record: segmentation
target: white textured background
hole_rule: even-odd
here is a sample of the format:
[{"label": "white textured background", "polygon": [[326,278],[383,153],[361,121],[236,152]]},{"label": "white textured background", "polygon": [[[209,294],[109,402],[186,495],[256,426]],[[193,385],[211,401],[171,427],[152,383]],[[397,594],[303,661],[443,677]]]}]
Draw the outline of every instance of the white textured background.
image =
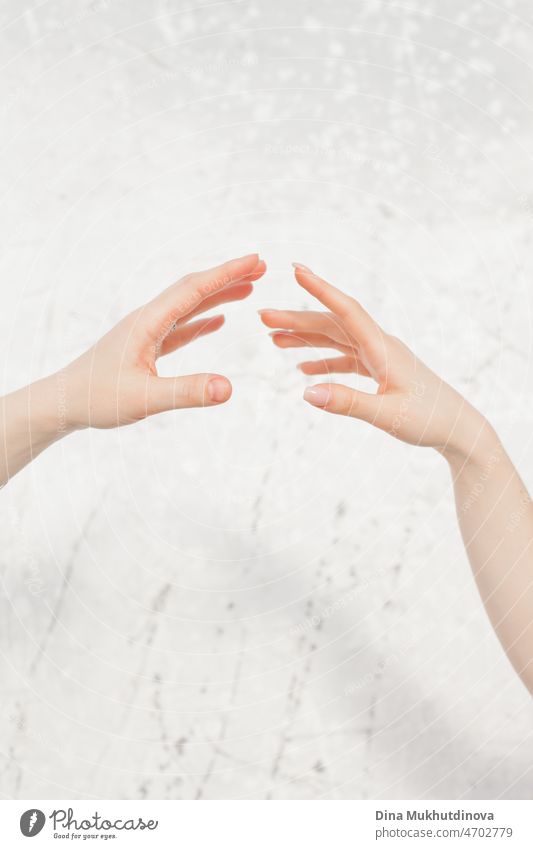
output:
[{"label": "white textured background", "polygon": [[531,333],[533,262],[533,10],[530,0],[411,0],[406,4],[382,0],[195,2],[191,0],[42,0],[38,3],[4,0],[0,3],[1,91],[1,286],[0,343],[3,392],[55,369],[82,351],[119,317],[186,272],[258,249],[270,265],[251,300],[228,307],[226,328],[165,362],[164,374],[215,369],[231,376],[235,396],[225,408],[170,414],[118,432],[80,433],[53,447],[2,491],[0,543],[0,793],[7,798],[528,798],[533,792],[533,713],[531,701],[505,659],[481,607],[456,528],[448,473],[437,454],[404,446],[362,423],[326,416],[301,402],[304,378],[293,368],[299,353],[274,350],[254,311],[259,307],[308,304],[289,272],[292,258],[307,264],[360,298],[388,330],[396,333],[492,418],[528,484],[533,484]]}]

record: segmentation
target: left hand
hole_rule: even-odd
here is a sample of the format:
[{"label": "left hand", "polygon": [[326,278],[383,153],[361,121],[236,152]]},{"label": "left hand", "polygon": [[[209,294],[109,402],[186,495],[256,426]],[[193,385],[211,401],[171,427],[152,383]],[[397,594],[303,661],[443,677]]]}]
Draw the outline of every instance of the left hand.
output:
[{"label": "left hand", "polygon": [[296,282],[328,308],[329,312],[274,310],[260,310],[260,316],[264,324],[275,329],[272,335],[274,344],[281,348],[310,347],[336,349],[342,356],[300,363],[300,369],[307,375],[325,375],[354,373],[374,380],[377,385],[377,393],[365,392],[331,381],[305,389],[304,399],[314,406],[329,412],[361,419],[407,443],[433,447],[445,455],[457,451],[464,454],[473,451],[481,435],[490,430],[484,417],[455,390],[430,369],[399,339],[386,333],[358,302],[322,279],[304,266],[295,263]]},{"label": "left hand", "polygon": [[168,378],[158,376],[156,365],[157,359],[208,333],[218,330],[224,322],[224,315],[193,319],[205,312],[225,303],[246,298],[253,290],[252,283],[265,273],[266,265],[255,253],[204,271],[192,273],[172,285],[151,301],[126,316],[89,350],[55,376],[55,386],[60,381],[65,399],[66,431],[85,427],[110,428],[132,423],[161,412],[180,408],[214,406],[227,401],[231,395],[231,384],[225,376],[214,374],[197,374]]}]

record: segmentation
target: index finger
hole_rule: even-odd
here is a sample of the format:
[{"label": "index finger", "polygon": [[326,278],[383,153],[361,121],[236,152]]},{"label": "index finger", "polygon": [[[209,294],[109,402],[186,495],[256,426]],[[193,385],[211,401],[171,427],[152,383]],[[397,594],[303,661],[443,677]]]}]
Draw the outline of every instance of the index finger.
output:
[{"label": "index finger", "polygon": [[381,330],[372,317],[368,314],[357,300],[347,295],[321,278],[304,265],[297,263],[293,263],[296,280],[302,287],[345,322],[346,326],[352,331],[354,335],[362,341],[366,339],[370,341]]}]

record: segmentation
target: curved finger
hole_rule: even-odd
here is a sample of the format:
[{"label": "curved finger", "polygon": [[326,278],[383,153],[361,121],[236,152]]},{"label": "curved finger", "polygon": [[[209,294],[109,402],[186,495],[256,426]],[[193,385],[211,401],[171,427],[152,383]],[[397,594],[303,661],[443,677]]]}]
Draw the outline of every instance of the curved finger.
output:
[{"label": "curved finger", "polygon": [[305,375],[314,375],[334,373],[355,373],[367,377],[371,377],[369,372],[361,361],[357,357],[347,355],[339,357],[329,358],[314,361],[308,361],[300,363],[298,367]]},{"label": "curved finger", "polygon": [[163,341],[160,347],[159,356],[164,356],[178,349],[200,337],[216,331],[224,324],[225,320],[223,314],[214,316],[198,320],[181,326],[167,336]]},{"label": "curved finger", "polygon": [[148,314],[149,328],[156,337],[163,338],[167,335],[172,326],[197,309],[203,301],[210,297],[214,296],[231,285],[253,275],[260,262],[257,254],[251,254],[244,257],[232,260],[208,270],[192,273],[168,288],[147,305],[146,309]]},{"label": "curved finger", "polygon": [[223,304],[245,299],[253,292],[253,284],[249,281],[233,284],[223,291],[204,300],[199,306],[186,316],[179,321],[178,324],[186,322],[197,315],[204,313]]},{"label": "curved finger", "polygon": [[362,392],[341,384],[331,384],[320,384],[306,389],[303,398],[310,404],[331,413],[357,418],[379,426],[380,411],[384,402],[384,396],[375,394]]},{"label": "curved finger", "polygon": [[349,355],[354,354],[355,349],[352,346],[342,345],[328,336],[322,334],[302,333],[292,333],[288,331],[275,331],[270,334],[273,342],[280,348],[297,348],[306,347],[331,348],[342,352]]},{"label": "curved finger", "polygon": [[305,266],[298,263],[294,263],[296,281],[307,291],[345,322],[348,330],[352,332],[362,342],[373,341],[380,335],[382,331],[372,317],[368,314],[357,300],[346,294],[321,278]]},{"label": "curved finger", "polygon": [[326,335],[338,341],[342,344],[351,345],[350,337],[340,319],[331,312],[281,310],[263,309],[258,312],[262,321],[267,327],[289,330],[299,333],[318,333]]}]

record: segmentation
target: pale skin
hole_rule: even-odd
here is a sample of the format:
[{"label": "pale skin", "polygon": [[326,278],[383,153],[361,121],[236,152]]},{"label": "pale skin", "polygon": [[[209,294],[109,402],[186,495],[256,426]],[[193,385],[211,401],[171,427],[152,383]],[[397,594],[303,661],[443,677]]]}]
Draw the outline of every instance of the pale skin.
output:
[{"label": "pale skin", "polygon": [[69,433],[89,427],[112,428],[133,423],[155,414],[183,408],[219,406],[231,397],[231,383],[225,376],[212,373],[163,378],[157,375],[157,360],[202,336],[217,331],[224,323],[224,315],[198,316],[223,304],[248,297],[253,290],[253,283],[265,274],[266,266],[257,254],[251,254],[210,269],[187,275],[151,301],[126,316],[91,348],[62,370],[0,399],[0,486],[5,485],[16,473],[50,445]]},{"label": "pale skin", "polygon": [[[453,479],[459,525],[479,591],[491,622],[512,664],[533,695],[533,505],[526,489],[494,430],[484,417],[457,392],[420,361],[406,345],[383,330],[358,302],[319,277],[303,265],[295,264],[295,277],[300,286],[320,302],[328,311],[260,310],[261,321],[272,330],[272,340],[280,348],[322,348],[336,351],[338,356],[302,362],[299,368],[307,375],[326,375],[327,380],[305,389],[304,400],[321,410],[362,420],[409,444],[435,448],[447,462]],[[376,393],[367,393],[333,381],[332,375],[353,373],[371,378],[377,386]]]},{"label": "pale skin", "polygon": [[[474,407],[419,360],[399,339],[386,333],[359,303],[301,265],[295,265],[296,281],[328,311],[261,310],[261,320],[274,331],[271,338],[279,348],[311,347],[335,350],[338,356],[304,362],[299,366],[305,375],[360,374],[375,381],[378,391],[369,394],[329,380],[305,389],[304,399],[320,410],[361,419],[405,442],[435,448],[447,462],[453,477],[459,525],[483,603],[508,657],[529,690],[533,694],[533,507],[526,489],[491,425]],[[227,377],[213,373],[162,378],[157,375],[157,360],[199,337],[221,328],[224,315],[197,318],[204,312],[247,297],[267,267],[255,253],[205,271],[190,274],[123,319],[85,353],[61,371],[0,399],[1,430],[0,479],[1,486],[47,447],[69,433],[89,427],[112,428],[136,422],[152,415],[183,408],[219,406],[231,397],[231,384]]]}]

